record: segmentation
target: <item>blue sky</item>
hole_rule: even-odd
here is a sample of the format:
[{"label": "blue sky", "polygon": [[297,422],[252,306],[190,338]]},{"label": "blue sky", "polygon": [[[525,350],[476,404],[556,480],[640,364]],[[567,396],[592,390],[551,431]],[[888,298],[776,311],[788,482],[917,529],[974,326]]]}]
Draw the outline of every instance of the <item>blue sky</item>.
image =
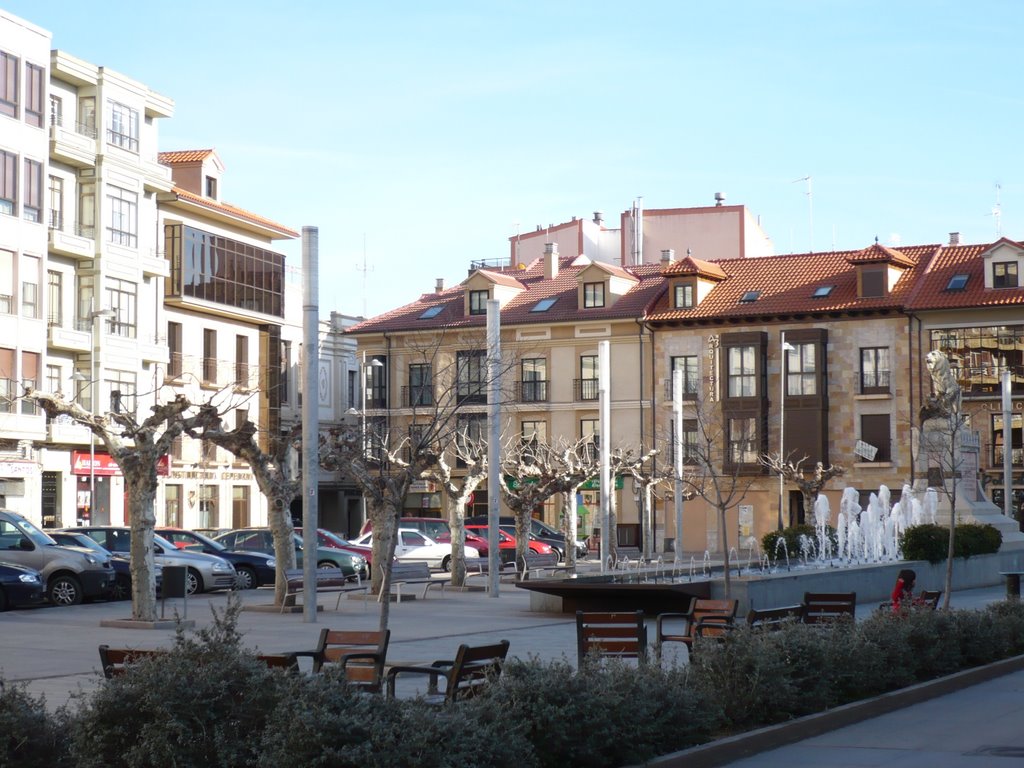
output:
[{"label": "blue sky", "polygon": [[[53,46],[136,79],[175,101],[175,117],[161,122],[161,150],[215,148],[226,165],[223,199],[293,227],[319,227],[321,313],[377,314],[432,290],[439,276],[450,286],[465,278],[470,260],[508,257],[508,236],[602,210],[611,223],[640,196],[646,209],[710,205],[718,190],[759,217],[778,253],[866,247],[877,237],[885,244],[939,243],[958,230],[964,242],[991,242],[998,234],[1024,240],[1024,193],[1019,142],[1023,100],[1019,47],[1024,2],[890,2],[824,0],[618,3],[602,2],[405,2],[180,0],[121,9],[65,0],[0,0],[4,9],[53,32]],[[283,247],[294,266],[301,262],[298,242]]]}]

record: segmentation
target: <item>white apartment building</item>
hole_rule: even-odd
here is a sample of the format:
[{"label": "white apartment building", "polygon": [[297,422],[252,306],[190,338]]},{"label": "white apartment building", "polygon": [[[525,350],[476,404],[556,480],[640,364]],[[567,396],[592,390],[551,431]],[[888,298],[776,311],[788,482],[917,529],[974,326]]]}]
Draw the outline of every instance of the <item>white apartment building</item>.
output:
[{"label": "white apartment building", "polygon": [[47,252],[47,232],[44,205],[43,181],[47,162],[48,140],[45,97],[51,34],[0,10],[0,507],[11,508],[37,519],[44,478],[37,448],[46,435],[45,419],[32,403],[19,399],[25,384],[37,384],[51,372],[45,367],[47,332],[43,290]]}]

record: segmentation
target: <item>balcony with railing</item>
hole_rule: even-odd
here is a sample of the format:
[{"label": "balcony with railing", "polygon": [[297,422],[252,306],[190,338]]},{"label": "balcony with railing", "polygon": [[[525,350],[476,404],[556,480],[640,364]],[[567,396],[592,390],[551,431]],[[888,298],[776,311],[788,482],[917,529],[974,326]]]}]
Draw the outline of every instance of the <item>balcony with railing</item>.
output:
[{"label": "balcony with railing", "polygon": [[584,379],[574,379],[574,399],[577,401],[596,401],[599,397],[599,379],[595,378],[588,378]]},{"label": "balcony with railing", "polygon": [[77,168],[90,168],[95,167],[97,154],[96,145],[96,131],[94,127],[78,122],[65,120],[61,117],[51,119],[49,134],[51,161],[58,160]]},{"label": "balcony with railing", "polygon": [[138,259],[139,263],[144,275],[162,277],[170,277],[170,263],[165,257],[164,252],[152,250],[148,252],[140,251]]},{"label": "balcony with railing", "polygon": [[[682,398],[685,401],[693,401],[697,399],[698,381],[696,377],[688,378],[684,376]],[[670,403],[674,401],[674,394],[673,379],[669,378],[664,383],[664,397],[666,402]]]},{"label": "balcony with railing", "polygon": [[48,221],[48,248],[51,253],[67,256],[80,260],[89,260],[95,257],[96,248],[94,243],[95,227],[80,225],[72,221],[59,210],[50,209]]},{"label": "balcony with railing", "polygon": [[549,382],[546,380],[528,380],[517,382],[516,401],[523,403],[542,403],[548,401],[548,386]]}]

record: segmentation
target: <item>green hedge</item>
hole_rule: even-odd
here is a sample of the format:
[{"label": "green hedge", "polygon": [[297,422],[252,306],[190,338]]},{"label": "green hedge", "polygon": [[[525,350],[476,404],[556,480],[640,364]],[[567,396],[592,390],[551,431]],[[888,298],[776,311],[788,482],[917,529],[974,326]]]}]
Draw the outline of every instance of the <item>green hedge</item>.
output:
[{"label": "green hedge", "polygon": [[634,764],[719,737],[793,718],[1024,652],[1024,605],[1000,602],[981,611],[941,611],[877,612],[862,621],[810,626],[794,623],[775,631],[738,629],[720,643],[699,640],[690,666],[587,662],[578,673],[568,661],[510,660],[502,677],[472,702],[438,710],[417,699],[390,701],[356,692],[334,675],[291,675],[264,667],[239,643],[234,607],[216,618],[217,625],[189,640],[179,634],[171,654],[146,659],[54,713],[17,685],[0,688],[0,724],[8,736],[0,744],[0,765],[58,768],[212,767],[217,768],[435,767],[563,768],[567,765],[612,766]]},{"label": "green hedge", "polygon": [[[945,560],[948,554],[949,528],[933,524],[924,524],[908,528],[901,536],[900,545],[904,558],[908,560],[926,560],[932,564]],[[972,556],[997,552],[1002,544],[1002,533],[992,526],[974,523],[959,523],[954,530],[954,557],[968,558]]]}]

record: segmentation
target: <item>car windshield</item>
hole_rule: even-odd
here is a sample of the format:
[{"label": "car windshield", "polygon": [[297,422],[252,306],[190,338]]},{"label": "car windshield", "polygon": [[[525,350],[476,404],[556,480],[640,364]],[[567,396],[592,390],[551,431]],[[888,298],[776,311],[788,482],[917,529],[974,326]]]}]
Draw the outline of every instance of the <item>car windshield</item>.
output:
[{"label": "car windshield", "polygon": [[89,536],[84,534],[66,533],[54,533],[53,538],[60,544],[88,548],[110,557],[111,553]]},{"label": "car windshield", "polygon": [[22,532],[26,536],[37,546],[43,547],[56,545],[56,543],[52,538],[26,519],[16,520],[15,524]]},{"label": "car windshield", "polygon": [[321,529],[319,533],[321,536],[339,545],[348,546],[350,543],[333,532]]},{"label": "car windshield", "polygon": [[188,536],[196,541],[192,542],[186,542],[185,548],[199,548],[207,546],[217,551],[225,551],[226,547],[221,543],[213,540],[197,532],[191,532]]},{"label": "car windshield", "polygon": [[158,545],[163,548],[169,551],[174,551],[177,549],[174,544],[169,541],[161,536],[154,533],[154,544]]}]

